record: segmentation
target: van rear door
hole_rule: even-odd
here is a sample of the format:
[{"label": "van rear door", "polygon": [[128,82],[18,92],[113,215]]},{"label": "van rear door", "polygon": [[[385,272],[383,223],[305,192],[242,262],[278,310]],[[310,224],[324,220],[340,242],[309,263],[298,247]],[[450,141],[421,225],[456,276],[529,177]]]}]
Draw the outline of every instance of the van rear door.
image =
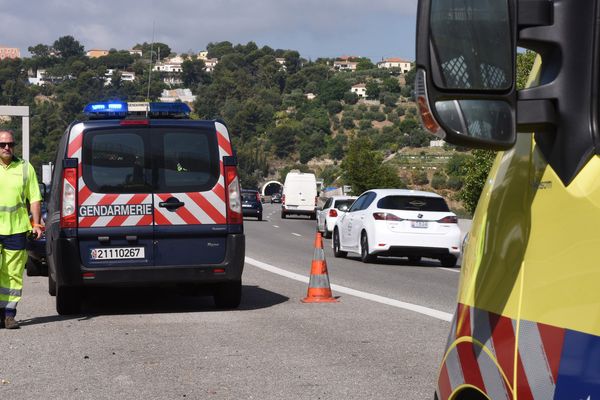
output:
[{"label": "van rear door", "polygon": [[145,134],[139,130],[127,130],[90,123],[84,133],[83,125],[77,125],[71,135],[68,150],[68,157],[79,159],[78,203],[78,232],[80,255],[83,265],[89,268],[125,265],[130,266],[148,266],[154,264],[154,250],[153,241],[154,233],[152,209],[151,170],[150,144]]},{"label": "van rear door", "polygon": [[154,261],[156,266],[172,266],[214,264],[221,263],[225,257],[228,230],[227,223],[224,176],[222,162],[223,156],[231,155],[231,148],[228,138],[217,132],[214,122],[189,121],[184,126],[167,121],[152,121],[153,140],[153,159],[156,166],[154,179],[155,189],[154,203],[155,243]]}]

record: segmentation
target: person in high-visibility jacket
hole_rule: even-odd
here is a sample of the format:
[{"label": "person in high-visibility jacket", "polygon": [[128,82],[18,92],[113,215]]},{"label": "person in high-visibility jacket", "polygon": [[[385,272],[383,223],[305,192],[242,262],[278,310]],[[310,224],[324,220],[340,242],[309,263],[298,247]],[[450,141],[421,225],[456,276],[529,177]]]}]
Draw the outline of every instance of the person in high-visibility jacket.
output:
[{"label": "person in high-visibility jacket", "polygon": [[[41,196],[35,171],[31,164],[15,156],[14,151],[15,142],[13,132],[5,130],[0,130],[0,325],[8,329],[19,329],[19,323],[15,320],[17,304],[21,298],[23,285],[23,273],[27,259],[26,246],[27,234],[32,231],[36,239],[41,237],[42,233],[41,216]],[[29,201],[32,223],[30,220],[26,202]]]}]

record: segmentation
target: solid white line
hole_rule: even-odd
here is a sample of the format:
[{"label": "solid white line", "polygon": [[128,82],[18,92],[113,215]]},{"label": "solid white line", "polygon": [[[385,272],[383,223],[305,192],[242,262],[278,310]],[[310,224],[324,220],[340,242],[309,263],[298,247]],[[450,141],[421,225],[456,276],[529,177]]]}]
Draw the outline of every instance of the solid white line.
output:
[{"label": "solid white line", "polygon": [[292,232],[292,236],[293,235],[300,237],[303,235],[296,233]]},{"label": "solid white line", "polygon": [[[332,284],[330,289],[343,293],[368,300],[404,309],[415,312],[448,322],[452,320],[452,314],[422,306],[410,303],[400,301],[377,295],[357,290],[340,285]],[[291,272],[262,262],[249,257],[245,257],[245,262],[256,267],[272,273],[305,283],[309,283],[309,277]]]},{"label": "solid white line", "polygon": [[454,269],[441,267],[437,267],[437,269],[445,270],[448,271],[458,273],[460,272],[460,269]]}]

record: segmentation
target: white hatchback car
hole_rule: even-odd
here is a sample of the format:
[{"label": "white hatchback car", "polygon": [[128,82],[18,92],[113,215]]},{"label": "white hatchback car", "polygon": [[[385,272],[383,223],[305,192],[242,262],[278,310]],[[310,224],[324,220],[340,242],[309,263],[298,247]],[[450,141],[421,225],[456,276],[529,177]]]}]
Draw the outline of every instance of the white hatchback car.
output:
[{"label": "white hatchback car", "polygon": [[424,257],[439,259],[444,267],[454,267],[460,254],[461,236],[456,215],[451,212],[445,200],[435,193],[400,189],[374,189],[365,192],[355,201],[347,213],[338,219],[334,228],[332,244],[335,257],[344,257],[349,252],[359,253],[363,262],[373,261],[377,256],[391,256],[408,257],[411,262],[417,263]]},{"label": "white hatchback car", "polygon": [[323,237],[327,238],[331,237],[337,219],[348,210],[357,197],[355,196],[331,196],[324,204],[322,209],[317,212],[317,231],[322,233]]}]

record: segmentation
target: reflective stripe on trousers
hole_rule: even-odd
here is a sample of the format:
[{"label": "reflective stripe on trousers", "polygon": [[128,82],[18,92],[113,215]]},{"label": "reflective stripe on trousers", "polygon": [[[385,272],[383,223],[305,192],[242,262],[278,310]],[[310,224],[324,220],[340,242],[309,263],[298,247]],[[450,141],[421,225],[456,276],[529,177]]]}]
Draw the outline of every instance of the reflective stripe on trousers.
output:
[{"label": "reflective stripe on trousers", "polygon": [[5,248],[0,248],[0,308],[8,308],[15,309],[21,298],[23,285],[23,274],[25,265],[27,258],[27,254],[26,250],[8,250]]}]

